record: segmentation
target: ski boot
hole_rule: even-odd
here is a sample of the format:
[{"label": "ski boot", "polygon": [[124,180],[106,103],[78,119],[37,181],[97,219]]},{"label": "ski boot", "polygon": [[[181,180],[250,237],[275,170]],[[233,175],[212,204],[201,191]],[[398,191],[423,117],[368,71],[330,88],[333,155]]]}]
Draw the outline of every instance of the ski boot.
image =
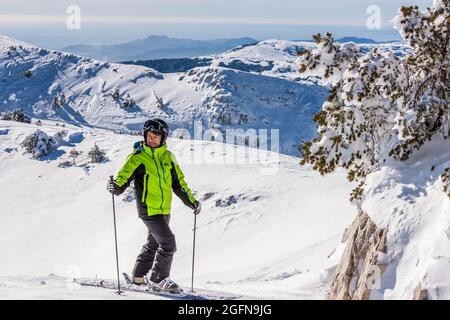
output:
[{"label": "ski boot", "polygon": [[147,283],[151,289],[157,292],[164,291],[162,292],[176,293],[174,294],[181,293],[182,289],[172,280],[168,278],[164,279],[161,281],[157,283],[152,281],[146,277],[145,278],[147,281]]},{"label": "ski boot", "polygon": [[138,285],[145,285],[146,283],[144,277],[133,277],[133,281],[132,279],[133,284]]}]

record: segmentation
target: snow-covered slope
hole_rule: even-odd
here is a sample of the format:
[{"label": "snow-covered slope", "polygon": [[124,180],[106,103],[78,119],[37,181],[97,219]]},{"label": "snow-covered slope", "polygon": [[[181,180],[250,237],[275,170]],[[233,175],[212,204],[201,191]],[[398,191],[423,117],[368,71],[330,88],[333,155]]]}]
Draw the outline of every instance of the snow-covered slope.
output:
[{"label": "snow-covered slope", "polygon": [[297,70],[298,68],[295,62],[297,58],[297,52],[304,48],[311,48],[315,44],[311,42],[299,42],[280,40],[266,40],[253,45],[241,47],[213,56],[212,65],[225,67],[271,76],[292,80],[301,79]]},{"label": "snow-covered slope", "polygon": [[[303,41],[290,41],[273,39],[262,41],[253,45],[242,46],[228,51],[224,53],[208,57],[212,59],[211,65],[224,67],[285,79],[303,82],[307,79],[319,83],[319,79],[302,77],[299,73],[296,61],[298,57],[297,53],[305,49],[310,49],[314,47],[316,43]],[[376,47],[382,50],[389,50],[400,56],[405,54],[408,49],[403,44],[397,43],[378,43],[374,44],[355,44],[361,51],[366,52]]]},{"label": "snow-covered slope", "polygon": [[450,195],[444,172],[450,169],[450,142],[436,134],[432,140],[425,145],[405,162],[400,162],[390,159],[369,175],[365,185],[365,191],[362,198],[361,210],[351,225],[347,228],[343,239],[347,244],[333,278],[329,298],[336,299],[388,299],[423,300],[427,299],[440,300],[450,299],[450,279],[448,275],[450,260]]},{"label": "snow-covered slope", "polygon": [[[189,184],[204,205],[198,220],[196,258],[196,286],[243,294],[245,298],[277,298],[296,299],[325,298],[333,271],[340,258],[343,247],[340,241],[343,231],[356,214],[348,202],[347,195],[351,189],[342,171],[324,178],[310,169],[300,167],[297,158],[271,153],[213,142],[169,139],[168,146],[177,156]],[[25,154],[19,145],[27,135],[39,128],[50,135],[62,129],[53,121],[44,120],[42,126],[0,120],[0,191],[1,197],[0,228],[0,297],[13,298],[117,298],[112,294],[108,296],[103,289],[73,290],[67,279],[75,276],[115,278],[115,269],[111,195],[106,190],[106,178],[117,172],[138,137],[80,125],[64,125],[69,134],[68,143],[41,160],[35,160]],[[130,271],[146,237],[145,227],[137,218],[135,203],[124,201],[128,194],[116,198],[121,271]],[[191,268],[193,214],[175,198],[171,224],[177,239],[178,250],[175,256],[172,277],[181,284],[189,285]],[[100,164],[90,164],[85,156],[95,143],[106,152],[110,161]],[[69,153],[73,147],[83,152],[74,167],[59,168],[57,164],[68,159]],[[231,156],[236,151],[236,162],[224,162],[224,155]],[[202,154],[205,161],[189,163],[189,159]],[[276,171],[266,171],[279,160]]]},{"label": "snow-covered slope", "polygon": [[[235,128],[244,125],[257,129],[268,128],[280,128],[281,146],[280,152],[298,156],[297,147],[301,139],[310,139],[314,134],[312,116],[320,107],[326,97],[327,89],[306,81],[292,81],[221,67],[199,67],[182,74],[161,74],[151,68],[102,62],[65,53],[37,48],[2,36],[0,40],[0,111],[7,111],[20,107],[31,116],[46,119],[58,119],[107,128],[126,130],[136,130],[141,128],[144,121],[153,116],[162,117],[175,127],[182,127],[193,132],[194,120],[201,121],[205,127]],[[122,108],[128,96],[134,100],[134,106],[127,109]],[[65,100],[61,107],[53,108],[54,101],[60,101],[63,95]],[[118,90],[120,97],[116,98],[111,94]],[[285,118],[290,120],[287,129],[284,123]],[[158,102],[158,98],[162,98],[163,106]],[[289,130],[293,125],[299,130]]]},{"label": "snow-covered slope", "polygon": [[367,182],[367,189],[362,204],[362,209],[367,212],[380,229],[387,229],[387,251],[381,261],[388,266],[382,275],[379,286],[372,291],[371,297],[375,299],[410,299],[414,296],[416,288],[426,290],[429,299],[450,299],[450,279],[447,274],[450,267],[450,199],[444,191],[440,175],[450,166],[450,140],[444,140],[436,135],[432,142],[426,144],[407,161],[401,164],[393,162],[383,166],[371,175]]}]

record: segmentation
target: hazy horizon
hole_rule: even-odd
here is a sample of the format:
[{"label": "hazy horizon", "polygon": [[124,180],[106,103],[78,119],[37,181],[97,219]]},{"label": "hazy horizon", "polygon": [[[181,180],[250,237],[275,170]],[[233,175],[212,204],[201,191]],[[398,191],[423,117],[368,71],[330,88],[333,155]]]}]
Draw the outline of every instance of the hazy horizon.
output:
[{"label": "hazy horizon", "polygon": [[[66,0],[43,0],[38,2],[31,0],[0,0],[0,34],[51,49],[57,49],[76,44],[113,44],[126,42],[154,35],[165,35],[172,38],[184,38],[200,40],[250,37],[259,40],[273,39],[294,40],[307,40],[315,33],[331,31],[336,38],[347,36],[368,38],[378,41],[399,40],[400,36],[390,22],[401,5],[417,5],[422,8],[431,4],[431,0],[348,0],[336,1],[316,0],[312,2],[304,0],[267,0],[263,2],[254,0],[130,0],[126,2],[99,0],[95,1],[85,0],[70,1]],[[80,9],[81,29],[71,30],[67,28],[67,21],[70,14],[67,10],[71,5],[75,5]],[[371,15],[371,6],[378,8],[380,16],[379,29],[369,29],[366,24]]]}]

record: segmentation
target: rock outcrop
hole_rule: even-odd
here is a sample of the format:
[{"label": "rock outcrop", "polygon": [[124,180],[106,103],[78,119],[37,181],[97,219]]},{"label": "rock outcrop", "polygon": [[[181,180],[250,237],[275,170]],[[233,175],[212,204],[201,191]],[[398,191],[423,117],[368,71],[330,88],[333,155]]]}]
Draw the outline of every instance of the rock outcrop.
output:
[{"label": "rock outcrop", "polygon": [[360,212],[351,225],[345,231],[342,242],[348,242],[332,281],[328,299],[352,300],[369,299],[372,289],[376,287],[379,282],[380,278],[386,267],[381,260],[381,255],[386,252],[386,241],[387,229],[379,229],[366,213]]},{"label": "rock outcrop", "polygon": [[414,291],[414,295],[413,300],[428,300],[428,294],[427,290],[421,287],[421,285],[420,285],[416,287]]}]

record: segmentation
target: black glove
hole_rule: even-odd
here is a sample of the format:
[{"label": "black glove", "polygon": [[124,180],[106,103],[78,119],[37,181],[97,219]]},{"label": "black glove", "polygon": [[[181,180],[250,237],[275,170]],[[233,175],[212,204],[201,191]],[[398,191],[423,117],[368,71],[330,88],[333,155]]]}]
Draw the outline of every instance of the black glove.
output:
[{"label": "black glove", "polygon": [[122,189],[114,180],[108,179],[107,186],[107,190],[111,193],[115,195],[120,195],[122,193]]},{"label": "black glove", "polygon": [[197,215],[200,213],[201,209],[201,205],[199,201],[195,201],[192,205],[191,208],[195,211],[193,212],[196,216]]}]

